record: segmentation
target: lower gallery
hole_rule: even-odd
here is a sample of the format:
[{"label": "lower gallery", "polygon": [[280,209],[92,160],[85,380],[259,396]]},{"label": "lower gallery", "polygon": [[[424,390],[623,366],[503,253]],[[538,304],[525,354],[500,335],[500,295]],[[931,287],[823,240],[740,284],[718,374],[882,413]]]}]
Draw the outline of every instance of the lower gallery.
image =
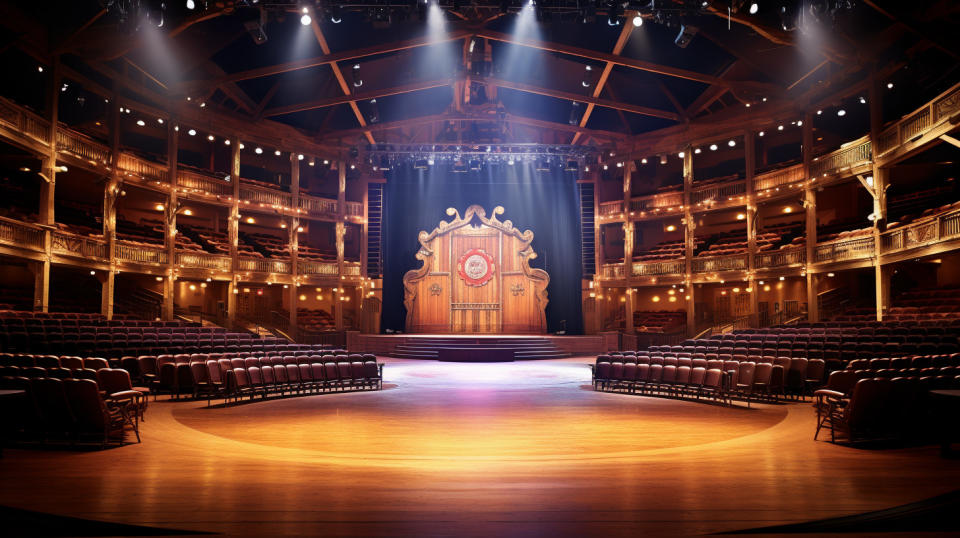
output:
[{"label": "lower gallery", "polygon": [[837,1],[624,2],[432,0],[422,2],[77,0],[0,5],[0,70],[0,466],[0,533],[12,536],[316,535],[323,536],[606,536],[734,534],[960,534],[960,183],[960,66],[954,34],[960,6],[947,2],[892,7]]}]

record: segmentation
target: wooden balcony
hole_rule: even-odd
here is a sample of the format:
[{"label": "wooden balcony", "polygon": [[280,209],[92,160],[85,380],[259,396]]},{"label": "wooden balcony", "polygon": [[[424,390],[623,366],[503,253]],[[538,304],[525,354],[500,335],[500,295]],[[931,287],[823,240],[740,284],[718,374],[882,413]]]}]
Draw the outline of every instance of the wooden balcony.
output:
[{"label": "wooden balcony", "polygon": [[248,205],[256,204],[263,208],[271,208],[277,210],[291,210],[292,206],[292,195],[289,193],[265,187],[256,186],[241,180],[240,193],[240,199],[243,204]]},{"label": "wooden balcony", "polygon": [[875,252],[874,238],[871,234],[853,238],[836,240],[826,243],[818,243],[814,249],[814,258],[813,263],[830,263],[855,260],[861,260],[871,258]]},{"label": "wooden balcony", "polygon": [[231,271],[231,257],[204,252],[185,250],[178,250],[176,253],[176,263],[179,267],[189,269],[203,269],[227,272]]},{"label": "wooden balcony", "polygon": [[624,279],[624,265],[621,263],[616,263],[614,264],[604,264],[601,268],[601,275],[603,278],[616,279]]},{"label": "wooden balcony", "polygon": [[51,243],[51,248],[53,253],[63,255],[72,256],[85,259],[94,259],[102,261],[109,260],[107,243],[104,239],[87,237],[74,234],[56,231],[52,232]]},{"label": "wooden balcony", "polygon": [[117,171],[129,177],[134,177],[143,180],[163,184],[169,184],[169,168],[166,164],[151,162],[128,153],[121,153],[118,158]]},{"label": "wooden balcony", "polygon": [[44,230],[38,226],[2,217],[0,217],[0,243],[8,246],[44,252]]},{"label": "wooden balcony", "polygon": [[[960,84],[957,84],[910,114],[883,130],[879,136],[877,147],[877,157],[886,160],[893,153],[904,153],[911,144],[919,141],[928,134],[949,122],[960,112]],[[952,125],[946,126],[948,131],[955,126],[956,121],[952,121]]]},{"label": "wooden balcony", "polygon": [[848,143],[839,149],[830,153],[815,158],[811,164],[810,172],[811,178],[817,178],[851,173],[854,169],[872,164],[871,142],[868,134],[858,139]]},{"label": "wooden balcony", "polygon": [[346,201],[345,204],[345,212],[346,216],[351,217],[364,217],[364,210],[362,202],[358,202]]},{"label": "wooden balcony", "polygon": [[232,196],[233,192],[233,183],[210,175],[205,175],[194,171],[184,170],[178,170],[177,185],[178,190],[184,194],[216,197],[223,196]]},{"label": "wooden balcony", "polygon": [[324,262],[308,260],[302,260],[298,259],[298,274],[307,275],[334,276],[338,276],[338,264],[335,262]]},{"label": "wooden balcony", "polygon": [[806,247],[794,247],[792,248],[766,252],[762,252],[755,254],[755,268],[774,268],[798,265],[802,265],[806,263]]},{"label": "wooden balcony", "polygon": [[343,272],[344,276],[361,276],[361,266],[359,262],[345,262],[344,265]]},{"label": "wooden balcony", "polygon": [[624,204],[622,200],[617,201],[603,202],[599,204],[597,213],[600,217],[613,218],[622,215]]},{"label": "wooden balcony", "polygon": [[885,255],[908,251],[919,248],[932,246],[944,241],[960,238],[960,210],[953,210],[940,215],[936,215],[922,221],[909,224],[881,234],[880,239],[881,254]]},{"label": "wooden balcony", "polygon": [[682,258],[679,259],[666,261],[651,261],[647,262],[637,261],[633,262],[632,267],[632,276],[638,277],[647,276],[670,275],[683,275],[685,272],[685,260]]},{"label": "wooden balcony", "polygon": [[735,270],[746,270],[748,267],[748,253],[742,253],[722,256],[704,257],[695,257],[692,261],[692,270],[694,273],[715,272],[719,272]]},{"label": "wooden balcony", "polygon": [[695,211],[700,210],[705,210],[742,205],[746,205],[746,187],[747,185],[745,180],[732,180],[734,181],[722,182],[694,188],[691,192],[691,209]]},{"label": "wooden balcony", "polygon": [[111,163],[111,152],[109,147],[85,135],[70,129],[62,128],[57,129],[57,150],[59,153],[66,154],[83,161],[93,166],[100,167],[109,167]]},{"label": "wooden balcony", "polygon": [[120,241],[116,241],[114,255],[117,261],[135,263],[146,264],[163,265],[168,263],[169,258],[167,249],[161,246],[152,246],[142,245]]},{"label": "wooden balcony", "polygon": [[237,262],[237,270],[241,272],[271,273],[284,274],[291,274],[292,270],[292,265],[291,260],[287,259],[253,258],[238,258]]},{"label": "wooden balcony", "polygon": [[338,212],[337,205],[337,200],[328,199],[324,198],[301,194],[299,197],[299,209],[304,210],[313,215],[321,215],[335,218]]},{"label": "wooden balcony", "polygon": [[788,191],[800,187],[804,180],[802,164],[797,164],[785,168],[766,172],[759,174],[754,177],[754,190],[757,195],[765,197],[769,196],[773,196],[778,192]]},{"label": "wooden balcony", "polygon": [[642,218],[657,217],[670,214],[678,213],[683,203],[683,191],[677,191],[665,192],[652,195],[632,198],[629,204],[629,210],[632,217],[642,219]]},{"label": "wooden balcony", "polygon": [[5,98],[0,98],[0,126],[11,139],[23,142],[30,146],[40,145],[49,146],[49,121],[37,114]]}]

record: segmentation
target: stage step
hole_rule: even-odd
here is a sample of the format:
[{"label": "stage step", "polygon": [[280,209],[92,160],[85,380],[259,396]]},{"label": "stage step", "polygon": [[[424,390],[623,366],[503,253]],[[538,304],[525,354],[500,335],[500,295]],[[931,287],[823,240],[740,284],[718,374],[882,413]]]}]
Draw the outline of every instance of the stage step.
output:
[{"label": "stage step", "polygon": [[560,350],[548,339],[534,337],[510,338],[478,336],[479,337],[426,337],[409,338],[405,343],[396,345],[394,349],[388,356],[400,358],[437,360],[440,350],[446,348],[510,348],[514,350],[514,356],[516,360],[527,360],[565,358],[571,354]]}]

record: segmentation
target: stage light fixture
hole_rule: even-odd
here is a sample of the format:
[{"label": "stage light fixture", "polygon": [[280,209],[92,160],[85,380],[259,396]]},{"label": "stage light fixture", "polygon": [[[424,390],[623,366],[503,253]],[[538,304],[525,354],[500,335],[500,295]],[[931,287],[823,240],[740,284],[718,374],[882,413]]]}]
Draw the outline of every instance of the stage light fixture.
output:
[{"label": "stage light fixture", "polygon": [[846,113],[845,109],[842,109],[842,108],[837,111],[837,116],[842,117],[846,115]]},{"label": "stage light fixture", "polygon": [[764,131],[760,131],[758,134],[759,137],[763,137],[765,136],[765,132]]},{"label": "stage light fixture", "polygon": [[642,26],[643,22],[643,18],[638,14],[633,17],[632,22],[634,27],[638,27]]},{"label": "stage light fixture", "polygon": [[641,160],[641,164],[648,164],[648,159],[646,158],[642,158]]},{"label": "stage light fixture", "polygon": [[427,159],[427,164],[431,166],[433,166],[435,163],[435,159],[431,157]]},{"label": "stage light fixture", "polygon": [[736,145],[736,144],[735,140],[732,139],[728,141],[728,146],[731,147],[735,147]]},{"label": "stage light fixture", "polygon": [[195,1],[193,0],[186,0],[186,7],[188,10],[192,10],[195,9]]},{"label": "stage light fixture", "polygon": [[297,159],[298,157],[298,161],[300,161],[304,160],[304,155],[302,154],[298,154]]},{"label": "stage light fixture", "polygon": [[685,152],[682,151],[678,153],[678,158],[683,159],[685,158]]},{"label": "stage light fixture", "polygon": [[576,101],[572,102],[572,107],[569,119],[569,125],[578,125],[582,117],[582,111],[580,107],[580,103]]},{"label": "stage light fixture", "polygon": [[686,48],[690,43],[698,31],[697,27],[685,25],[681,25],[679,33],[675,39],[675,44],[681,48]]},{"label": "stage light fixture", "polygon": [[143,127],[145,126],[145,122],[143,120],[139,120],[136,122],[138,126]]},{"label": "stage light fixture", "polygon": [[379,109],[376,98],[369,100],[369,123],[374,124],[379,123]]},{"label": "stage light fixture", "polygon": [[891,82],[886,85],[887,89],[893,89],[894,85],[892,82]]},{"label": "stage light fixture", "polygon": [[859,98],[859,102],[862,104],[866,104],[867,102],[865,98],[866,97],[860,96]]},{"label": "stage light fixture", "polygon": [[660,164],[662,165],[666,165],[667,163],[667,158],[666,154],[664,154],[660,156]]},{"label": "stage light fixture", "polygon": [[308,8],[304,7],[302,10],[302,15],[300,19],[300,23],[304,26],[308,26],[311,24],[312,20],[311,16],[310,16]]},{"label": "stage light fixture", "polygon": [[360,74],[360,64],[353,64],[352,71],[353,85],[356,89],[363,85],[363,81]]},{"label": "stage light fixture", "polygon": [[757,14],[759,10],[759,7],[757,2],[752,2],[749,7],[749,12],[752,16],[753,15]]},{"label": "stage light fixture", "polygon": [[695,154],[700,154],[702,152],[701,148],[695,148],[694,153]]},{"label": "stage light fixture", "polygon": [[335,24],[338,24],[342,22],[342,17],[341,8],[338,6],[333,6],[330,11],[330,21]]},{"label": "stage light fixture", "polygon": [[229,139],[225,139],[224,142],[225,145],[230,146],[231,143]]},{"label": "stage light fixture", "polygon": [[254,151],[255,151],[255,153],[259,155],[263,153],[263,152],[262,148],[258,147],[256,147]]},{"label": "stage light fixture", "polygon": [[281,151],[279,150],[275,150],[274,154],[278,157],[282,155]]},{"label": "stage light fixture", "polygon": [[189,135],[191,136],[195,136],[197,133],[195,129],[190,129],[188,132]]},{"label": "stage light fixture", "polygon": [[215,141],[215,138],[213,134],[207,136],[208,141]]},{"label": "stage light fixture", "polygon": [[796,124],[798,127],[802,127],[803,126],[803,122],[802,120],[798,120],[796,123]]}]

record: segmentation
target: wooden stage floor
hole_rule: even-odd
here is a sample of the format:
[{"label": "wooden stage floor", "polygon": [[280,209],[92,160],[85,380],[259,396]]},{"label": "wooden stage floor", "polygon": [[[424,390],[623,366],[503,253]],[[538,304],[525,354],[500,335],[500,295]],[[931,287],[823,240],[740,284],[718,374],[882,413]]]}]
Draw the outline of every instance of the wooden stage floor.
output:
[{"label": "wooden stage floor", "polygon": [[960,461],[939,459],[937,447],[866,450],[813,442],[814,415],[809,403],[731,408],[679,401],[594,392],[589,387],[588,357],[574,359],[492,364],[468,364],[386,359],[384,391],[290,398],[223,408],[205,408],[205,402],[152,401],[142,431],[143,443],[102,451],[80,452],[8,449],[0,461],[0,506],[110,522],[233,535],[495,536],[573,536],[694,535],[807,521],[884,509],[953,491],[960,482]]}]

